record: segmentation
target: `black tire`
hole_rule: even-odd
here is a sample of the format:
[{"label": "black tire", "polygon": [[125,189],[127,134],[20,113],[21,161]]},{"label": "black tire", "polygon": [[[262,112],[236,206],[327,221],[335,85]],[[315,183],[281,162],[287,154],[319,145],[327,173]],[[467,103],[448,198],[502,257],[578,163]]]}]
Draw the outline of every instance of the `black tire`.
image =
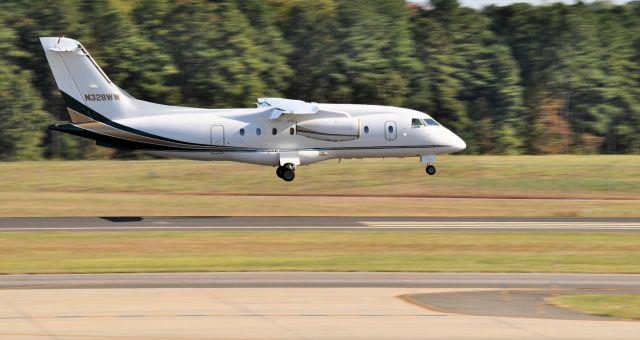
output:
[{"label": "black tire", "polygon": [[425,170],[428,175],[434,175],[436,174],[436,170],[435,166],[431,165],[430,165],[428,166],[427,166]]},{"label": "black tire", "polygon": [[293,181],[295,177],[295,173],[293,170],[284,168],[286,169],[282,172],[282,179],[288,182]]},{"label": "black tire", "polygon": [[277,166],[276,173],[279,178],[283,178],[282,175],[284,168],[285,167],[279,166],[278,168]]}]

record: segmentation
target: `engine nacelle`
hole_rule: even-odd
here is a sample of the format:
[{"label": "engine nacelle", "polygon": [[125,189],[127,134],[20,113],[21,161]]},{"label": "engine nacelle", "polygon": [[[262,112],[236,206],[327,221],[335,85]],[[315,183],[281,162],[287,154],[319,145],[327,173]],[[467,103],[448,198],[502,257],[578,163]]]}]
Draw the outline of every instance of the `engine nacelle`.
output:
[{"label": "engine nacelle", "polygon": [[321,118],[308,120],[297,123],[297,134],[310,138],[327,141],[335,141],[333,142],[353,140],[360,137],[360,126],[358,118],[346,117],[338,117],[336,118]]}]

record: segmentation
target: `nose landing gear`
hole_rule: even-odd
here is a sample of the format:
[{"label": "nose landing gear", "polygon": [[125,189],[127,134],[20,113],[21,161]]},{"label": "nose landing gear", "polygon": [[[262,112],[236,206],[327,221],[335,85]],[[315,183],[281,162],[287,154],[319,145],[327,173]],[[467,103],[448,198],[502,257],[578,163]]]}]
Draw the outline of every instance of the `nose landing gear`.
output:
[{"label": "nose landing gear", "polygon": [[423,155],[419,157],[421,158],[420,159],[423,164],[427,164],[427,166],[425,170],[428,175],[435,175],[436,173],[436,168],[433,164],[436,160],[436,156],[434,155]]},{"label": "nose landing gear", "polygon": [[295,165],[291,163],[287,163],[287,164],[278,167],[276,171],[277,176],[285,181],[289,182],[294,180],[295,176]]},{"label": "nose landing gear", "polygon": [[436,162],[436,155],[423,155],[421,156],[420,157],[420,162],[427,165],[427,168],[423,170],[427,173],[427,175],[432,176],[436,174],[436,167],[432,164]]}]

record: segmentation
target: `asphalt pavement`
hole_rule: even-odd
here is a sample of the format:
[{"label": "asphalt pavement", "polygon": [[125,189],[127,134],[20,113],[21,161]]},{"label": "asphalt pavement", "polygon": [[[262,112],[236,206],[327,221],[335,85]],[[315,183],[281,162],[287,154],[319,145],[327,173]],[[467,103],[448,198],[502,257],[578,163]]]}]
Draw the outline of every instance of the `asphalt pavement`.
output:
[{"label": "asphalt pavement", "polygon": [[185,216],[163,217],[124,216],[111,216],[107,217],[0,217],[0,231],[160,231],[182,230],[187,231],[226,231],[231,230],[254,231],[301,231],[310,230],[373,231],[441,231],[445,232],[456,231],[495,232],[503,231],[514,232],[546,232],[569,231],[592,232],[640,232],[640,218],[435,218],[413,217],[269,217]]},{"label": "asphalt pavement", "polygon": [[593,320],[600,321],[621,320],[623,319],[580,313],[569,309],[558,307],[548,302],[550,298],[563,295],[582,295],[589,294],[604,295],[627,294],[640,294],[640,287],[633,289],[562,289],[552,287],[542,290],[531,290],[507,289],[453,292],[422,294],[416,294],[409,297],[413,302],[438,311],[453,314],[500,317],[512,317],[566,320]]},{"label": "asphalt pavement", "polygon": [[86,289],[109,288],[266,288],[311,287],[315,288],[346,287],[437,288],[535,288],[552,289],[579,288],[604,289],[640,289],[640,274],[591,274],[557,273],[412,273],[390,272],[214,272],[210,273],[138,273],[116,274],[49,274],[27,275],[0,275],[0,289]]}]

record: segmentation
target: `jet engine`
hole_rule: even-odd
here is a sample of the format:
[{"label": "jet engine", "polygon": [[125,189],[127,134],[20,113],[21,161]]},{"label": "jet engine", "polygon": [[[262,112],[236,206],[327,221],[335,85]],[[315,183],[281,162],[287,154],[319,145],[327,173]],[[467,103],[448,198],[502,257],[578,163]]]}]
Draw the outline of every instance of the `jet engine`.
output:
[{"label": "jet engine", "polygon": [[297,134],[310,138],[320,140],[337,142],[342,141],[347,141],[356,139],[360,137],[360,126],[358,118],[346,117],[338,117],[336,118],[321,118],[308,120],[297,123]]}]

